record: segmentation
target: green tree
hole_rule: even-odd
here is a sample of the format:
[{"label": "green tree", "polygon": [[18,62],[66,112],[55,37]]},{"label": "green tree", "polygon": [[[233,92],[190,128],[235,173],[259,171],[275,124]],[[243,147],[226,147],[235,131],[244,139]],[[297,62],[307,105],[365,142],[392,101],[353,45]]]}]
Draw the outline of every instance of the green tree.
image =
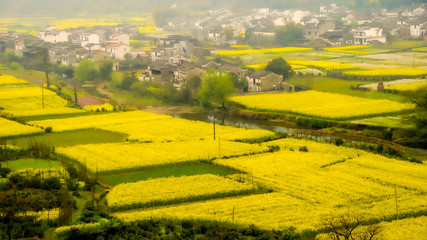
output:
[{"label": "green tree", "polygon": [[138,81],[137,80],[135,73],[130,74],[128,73],[124,73],[123,79],[120,85],[120,87],[124,90],[129,90],[132,84]]},{"label": "green tree", "polygon": [[109,61],[104,61],[99,64],[99,77],[101,81],[105,80],[110,81],[112,77],[113,66],[113,62]]},{"label": "green tree", "polygon": [[224,30],[225,40],[228,41],[232,40],[234,36],[234,31],[233,27],[229,26],[231,27],[228,27],[224,28]]},{"label": "green tree", "polygon": [[14,54],[16,53],[12,50],[9,50],[5,52],[4,56],[5,60],[9,63],[14,62],[21,62],[22,60],[23,59],[18,56]]},{"label": "green tree", "polygon": [[268,62],[267,66],[265,69],[265,70],[270,71],[279,75],[283,76],[283,78],[284,80],[288,78],[289,78],[292,73],[292,70],[289,64],[282,58],[276,58],[269,62]]},{"label": "green tree", "polygon": [[290,44],[295,42],[303,37],[303,26],[299,24],[297,24],[293,22],[289,22],[284,26],[280,27],[276,33],[276,42],[281,45],[286,46]]},{"label": "green tree", "polygon": [[408,121],[412,123],[414,128],[407,132],[406,137],[406,141],[407,145],[414,147],[420,148],[427,149],[427,87],[423,87],[413,92],[407,94],[411,102],[413,102],[416,106],[414,113],[409,118],[404,120],[406,125]]},{"label": "green tree", "polygon": [[233,85],[230,74],[226,73],[218,72],[211,71],[205,76],[199,89],[198,95],[198,99],[201,105],[207,107],[214,103],[218,104],[225,108],[225,103],[229,97],[233,94],[234,90]]},{"label": "green tree", "polygon": [[191,95],[194,96],[198,95],[197,94],[197,91],[202,81],[202,79],[201,75],[197,74],[195,74],[189,73],[186,78],[185,87],[189,89],[191,91]]},{"label": "green tree", "polygon": [[16,62],[13,62],[9,64],[9,68],[13,70],[17,70],[21,68],[20,64]]},{"label": "green tree", "polygon": [[81,81],[82,82],[95,80],[97,73],[96,63],[94,61],[86,59],[82,59],[84,60],[81,60],[78,66],[75,70],[75,77]]}]

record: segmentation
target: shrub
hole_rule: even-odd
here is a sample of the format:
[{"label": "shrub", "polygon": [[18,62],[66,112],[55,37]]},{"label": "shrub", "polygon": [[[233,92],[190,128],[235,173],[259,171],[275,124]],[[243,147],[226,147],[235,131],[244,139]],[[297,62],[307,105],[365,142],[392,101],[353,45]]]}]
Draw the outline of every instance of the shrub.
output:
[{"label": "shrub", "polygon": [[301,146],[303,147],[299,147],[299,151],[302,152],[308,152],[308,150],[307,146]]},{"label": "shrub", "polygon": [[50,126],[48,127],[47,127],[44,129],[46,133],[51,133],[52,131],[52,127]]},{"label": "shrub", "polygon": [[344,144],[344,141],[342,139],[338,138],[336,138],[335,141],[335,145],[340,146]]},{"label": "shrub", "polygon": [[41,184],[41,188],[47,190],[55,189],[59,190],[61,188],[61,184],[59,178],[51,177],[43,180]]},{"label": "shrub", "polygon": [[12,62],[11,64],[10,62],[9,68],[13,70],[17,70],[21,68],[20,64],[16,62]]},{"label": "shrub", "polygon": [[411,158],[409,161],[409,162],[423,164],[423,162],[419,159],[415,158]]}]

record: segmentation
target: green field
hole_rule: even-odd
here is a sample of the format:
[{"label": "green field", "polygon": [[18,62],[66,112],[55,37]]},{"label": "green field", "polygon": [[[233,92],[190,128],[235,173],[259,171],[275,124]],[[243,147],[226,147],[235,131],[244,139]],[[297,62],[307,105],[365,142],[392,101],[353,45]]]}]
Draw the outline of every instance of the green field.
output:
[{"label": "green field", "polygon": [[30,141],[41,142],[58,147],[64,147],[84,144],[103,143],[111,143],[120,142],[124,141],[127,136],[126,134],[119,133],[96,129],[85,129],[81,130],[69,131],[54,133],[45,133],[41,135],[37,135],[25,137],[21,137],[9,139],[8,143],[15,145],[19,147],[27,147]]},{"label": "green field", "polygon": [[59,168],[60,166],[60,162],[51,160],[41,159],[30,159],[24,158],[26,159],[12,160],[3,162],[1,166],[9,168],[13,171],[15,171],[28,168],[38,169],[55,168]]},{"label": "green field", "polygon": [[122,183],[126,183],[146,180],[149,179],[161,178],[173,176],[177,177],[184,176],[188,176],[204,174],[212,174],[216,175],[223,176],[231,174],[236,173],[236,171],[222,167],[218,167],[214,165],[206,164],[186,164],[184,165],[172,165],[167,167],[155,168],[143,171],[116,174],[103,176],[99,178],[99,182],[109,185],[114,186]]},{"label": "green field", "polygon": [[390,116],[378,117],[362,119],[351,121],[352,123],[361,124],[371,125],[376,126],[380,126],[392,128],[411,128],[416,127],[411,123],[406,123],[408,122],[407,120],[405,124],[404,118],[410,118],[410,116],[408,115],[405,115],[401,116]]},{"label": "green field", "polygon": [[353,96],[374,99],[385,99],[398,102],[403,102],[407,101],[405,97],[397,94],[379,93],[376,91],[365,91],[351,90],[351,86],[355,87],[360,84],[368,84],[373,82],[354,80],[345,80],[337,79],[326,77],[319,77],[308,76],[300,78],[292,78],[289,82],[294,85],[301,85],[308,86],[310,89],[318,91],[326,92],[343,94]]}]

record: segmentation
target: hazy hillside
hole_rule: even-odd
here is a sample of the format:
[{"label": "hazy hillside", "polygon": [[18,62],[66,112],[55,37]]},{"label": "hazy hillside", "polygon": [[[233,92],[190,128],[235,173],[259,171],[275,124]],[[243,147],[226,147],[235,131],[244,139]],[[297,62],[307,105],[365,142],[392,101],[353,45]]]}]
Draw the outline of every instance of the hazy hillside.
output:
[{"label": "hazy hillside", "polygon": [[224,7],[234,9],[238,9],[254,7],[287,8],[307,8],[318,9],[319,4],[334,3],[339,4],[358,9],[368,8],[373,6],[378,7],[394,7],[415,2],[425,2],[422,0],[380,0],[376,1],[364,0],[353,0],[349,1],[343,0],[285,0],[266,0],[262,1],[254,0],[202,0],[198,1],[190,0],[159,0],[155,1],[143,0],[63,0],[22,0],[16,1],[4,0],[0,0],[0,15],[5,16],[30,15],[35,16],[45,15],[56,16],[64,16],[68,17],[81,13],[86,13],[95,15],[110,14],[114,13],[143,12],[152,11],[159,8],[168,8],[175,4],[179,10],[186,10],[190,11],[197,10],[203,10]]}]

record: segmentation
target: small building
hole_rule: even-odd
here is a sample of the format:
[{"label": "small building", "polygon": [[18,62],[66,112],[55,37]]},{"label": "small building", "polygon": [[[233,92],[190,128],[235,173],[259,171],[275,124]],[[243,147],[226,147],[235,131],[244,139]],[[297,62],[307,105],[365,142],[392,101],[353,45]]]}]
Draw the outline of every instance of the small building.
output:
[{"label": "small building", "polygon": [[422,37],[426,35],[427,35],[427,21],[423,21],[425,22],[421,22],[415,23],[410,25],[410,36],[413,37]]},{"label": "small building", "polygon": [[42,32],[38,32],[37,37],[41,39],[45,42],[53,43],[68,42],[69,42],[69,38],[70,34],[65,31],[59,31],[55,28],[51,27]]},{"label": "small building", "polygon": [[354,30],[354,44],[357,45],[370,45],[375,40],[381,43],[386,43],[386,36],[382,34],[383,30],[384,29],[379,28],[359,27]]},{"label": "small building", "polygon": [[[283,77],[276,74],[272,72],[264,70],[259,70],[247,76],[246,78],[248,82],[248,92],[266,91],[283,90],[284,86],[283,81]],[[286,82],[286,90],[289,91],[294,91],[294,87]]]},{"label": "small building", "polygon": [[320,21],[316,24],[307,24],[305,27],[305,39],[309,40],[312,39],[316,39],[320,37],[320,35],[325,34],[326,32],[335,30],[335,23],[331,21]]},{"label": "small building", "polygon": [[229,72],[234,74],[240,79],[244,79],[246,75],[247,71],[246,69],[239,68],[239,67],[228,64],[221,66],[217,69],[220,71],[224,71]]}]

